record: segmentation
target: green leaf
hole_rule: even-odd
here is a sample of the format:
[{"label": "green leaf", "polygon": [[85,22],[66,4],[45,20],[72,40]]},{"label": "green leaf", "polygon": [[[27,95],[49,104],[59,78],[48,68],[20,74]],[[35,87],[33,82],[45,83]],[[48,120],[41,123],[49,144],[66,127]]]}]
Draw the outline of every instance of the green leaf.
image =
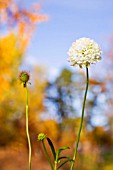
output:
[{"label": "green leaf", "polygon": [[51,150],[54,157],[54,161],[56,158],[56,154],[54,146],[51,140],[49,139],[51,138],[46,137],[48,138],[46,138],[51,149]]},{"label": "green leaf", "polygon": [[57,150],[57,152],[58,158],[60,154],[63,150],[70,149],[68,146],[65,146]]},{"label": "green leaf", "polygon": [[61,163],[57,169],[61,168],[62,166],[68,162],[74,161],[72,159],[68,157],[68,159]]},{"label": "green leaf", "polygon": [[62,159],[65,159],[70,157],[62,156],[58,158],[58,162],[59,161]]},{"label": "green leaf", "polygon": [[46,156],[50,165],[52,170],[53,170],[53,167],[52,162],[47,150],[43,139],[42,142]]}]

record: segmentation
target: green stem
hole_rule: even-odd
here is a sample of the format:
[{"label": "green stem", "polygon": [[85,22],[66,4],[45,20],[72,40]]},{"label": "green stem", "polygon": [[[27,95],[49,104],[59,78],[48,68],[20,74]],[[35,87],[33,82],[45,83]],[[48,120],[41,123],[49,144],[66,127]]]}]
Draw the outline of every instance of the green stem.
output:
[{"label": "green stem", "polygon": [[47,156],[47,158],[52,170],[53,170],[53,166],[50,158],[47,150],[43,139],[42,142],[46,156]]},{"label": "green stem", "polygon": [[28,89],[26,86],[26,133],[28,142],[29,152],[29,157],[28,166],[28,170],[31,170],[31,145],[29,132],[28,125]]},{"label": "green stem", "polygon": [[77,139],[76,145],[74,153],[73,159],[70,170],[73,170],[74,164],[76,159],[78,147],[80,138],[80,136],[82,128],[84,115],[85,105],[86,99],[88,88],[89,80],[88,67],[86,67],[86,87],[84,97],[82,109],[82,113],[80,125],[78,134]]},{"label": "green stem", "polygon": [[58,156],[58,151],[56,154],[56,158],[54,164],[54,170],[57,170]]},{"label": "green stem", "polygon": [[57,170],[57,163],[55,161],[54,170]]}]

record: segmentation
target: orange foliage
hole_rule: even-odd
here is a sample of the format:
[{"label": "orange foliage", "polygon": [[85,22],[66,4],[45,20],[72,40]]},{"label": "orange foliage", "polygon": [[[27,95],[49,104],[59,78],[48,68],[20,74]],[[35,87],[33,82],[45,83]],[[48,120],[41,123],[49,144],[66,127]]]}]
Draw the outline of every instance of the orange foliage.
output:
[{"label": "orange foliage", "polygon": [[12,0],[0,0],[0,9],[3,9],[8,7],[11,1]]},{"label": "orange foliage", "polygon": [[[1,21],[0,19],[0,24],[5,23],[7,24],[10,30],[12,30],[12,28],[15,24],[16,25],[16,29],[20,44],[21,50],[25,50],[31,38],[33,32],[36,26],[36,24],[42,21],[46,21],[48,16],[39,14],[40,5],[39,4],[35,4],[31,7],[32,8],[28,10],[26,9],[22,9],[16,4],[14,0],[6,0],[4,1],[0,1],[0,15]],[[10,16],[9,14],[10,11]]]}]

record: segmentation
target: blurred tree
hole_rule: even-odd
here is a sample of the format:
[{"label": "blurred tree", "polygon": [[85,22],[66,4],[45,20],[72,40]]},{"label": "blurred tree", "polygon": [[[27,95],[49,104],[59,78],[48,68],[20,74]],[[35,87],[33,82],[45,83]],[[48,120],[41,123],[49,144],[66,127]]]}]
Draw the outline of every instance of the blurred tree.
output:
[{"label": "blurred tree", "polygon": [[[64,68],[54,82],[49,82],[46,91],[47,95],[46,96],[45,104],[49,105],[50,106],[48,103],[49,103],[53,106],[54,106],[56,113],[59,117],[59,120],[62,120],[64,118],[72,118],[77,117],[81,115],[81,110],[83,97],[85,85],[85,76],[83,72],[77,72],[75,73],[65,68]],[[88,95],[87,99],[86,116],[85,116],[87,126],[88,124],[92,127],[95,126],[92,122],[92,118],[95,114],[95,109],[97,109],[97,107],[99,111],[101,111],[105,101],[102,101],[100,100],[101,96],[105,94],[106,92],[106,83],[105,83],[102,81],[97,80],[90,78],[90,83]]]},{"label": "blurred tree", "polygon": [[[83,72],[76,73],[76,74],[71,71],[67,69],[63,69],[60,74],[53,83],[48,83],[48,88],[47,86],[46,93],[47,93],[45,103],[49,110],[51,109],[50,106],[56,108],[56,113],[55,111],[56,116],[58,115],[61,122],[59,125],[60,129],[59,139],[59,143],[63,142],[63,144],[68,141],[72,147],[77,135],[78,129],[80,122],[81,109],[84,90],[85,78]],[[101,157],[103,152],[103,148],[105,149],[106,147],[106,152],[111,148],[113,141],[111,136],[111,132],[106,130],[109,126],[108,115],[106,115],[106,111],[107,107],[106,108],[105,102],[107,105],[108,99],[108,97],[107,99],[108,94],[106,86],[107,85],[105,81],[100,80],[96,76],[96,80],[92,78],[91,77],[89,81],[90,83],[85,112],[84,122],[84,126],[83,126],[81,139],[80,146],[83,151],[85,150],[87,155],[88,153],[90,158],[90,154],[92,151],[91,149],[94,145],[95,149],[94,155],[98,154],[98,156],[94,161],[94,164],[97,163],[98,158],[99,158],[98,164],[102,163],[101,162]],[[100,117],[99,122],[100,120],[100,125],[96,120],[96,116]],[[102,125],[102,128],[98,127]],[[70,139],[69,137],[68,133],[69,135],[70,133]],[[102,122],[101,119],[102,119],[104,120]],[[85,149],[90,148],[87,150]],[[81,170],[81,165],[80,168]]]},{"label": "blurred tree", "polygon": [[[48,83],[48,88],[47,86],[46,93],[47,93],[45,103],[47,102],[52,103],[55,107],[56,111],[56,115],[58,115],[60,120],[67,117],[71,116],[75,116],[75,115],[77,111],[75,105],[77,106],[77,102],[79,101],[79,96],[76,95],[77,91],[78,86],[79,87],[82,89],[83,88],[82,81],[83,80],[82,78],[83,74],[81,73],[79,77],[77,72],[75,76],[70,70],[69,70],[65,68],[61,71],[61,74],[57,77],[55,81],[51,83]],[[79,86],[81,83],[81,87]],[[78,98],[78,99],[76,98],[77,96]],[[76,84],[75,82],[76,80]]]},{"label": "blurred tree", "polygon": [[[99,81],[98,76],[96,80],[91,78],[90,78],[89,83],[90,85],[89,84],[88,98],[87,96],[86,112],[85,121],[87,129],[96,128],[94,127],[99,125],[97,121],[96,123],[95,120],[97,116],[101,116],[101,118],[105,118],[106,117],[106,122],[101,122],[100,127],[102,123],[103,126],[106,126],[107,124],[107,117],[105,116],[105,112],[104,111],[106,106],[105,105],[106,101],[107,103],[107,98],[106,100],[105,96],[107,92],[106,89],[106,82],[102,81],[104,80],[100,80]],[[102,113],[104,114],[101,114]]]}]

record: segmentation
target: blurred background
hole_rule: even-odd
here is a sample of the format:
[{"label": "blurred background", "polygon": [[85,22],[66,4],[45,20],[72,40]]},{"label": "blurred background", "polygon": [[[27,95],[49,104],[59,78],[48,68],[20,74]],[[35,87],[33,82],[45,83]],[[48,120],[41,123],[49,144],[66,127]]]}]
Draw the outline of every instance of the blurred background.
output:
[{"label": "blurred background", "polygon": [[[29,88],[29,127],[33,151],[32,162],[32,170],[49,170],[50,168],[46,159],[41,143],[37,141],[37,135],[42,132],[48,135],[54,143],[56,148],[69,145],[70,149],[64,152],[64,154],[72,157],[80,121],[82,103],[85,86],[85,69],[72,68],[67,61],[67,52],[73,41],[82,37],[87,37],[95,40],[100,46],[103,52],[101,61],[95,65],[91,65],[89,70],[90,78],[89,92],[88,93],[83,127],[79,146],[77,160],[75,166],[76,170],[113,170],[113,1],[111,0],[61,0],[63,1],[55,0],[1,0],[0,3],[0,170],[27,170],[28,152],[27,140],[25,130],[25,90],[20,84],[18,77],[19,71],[24,70],[30,71],[31,76]],[[69,170],[70,164],[61,169]]]}]

